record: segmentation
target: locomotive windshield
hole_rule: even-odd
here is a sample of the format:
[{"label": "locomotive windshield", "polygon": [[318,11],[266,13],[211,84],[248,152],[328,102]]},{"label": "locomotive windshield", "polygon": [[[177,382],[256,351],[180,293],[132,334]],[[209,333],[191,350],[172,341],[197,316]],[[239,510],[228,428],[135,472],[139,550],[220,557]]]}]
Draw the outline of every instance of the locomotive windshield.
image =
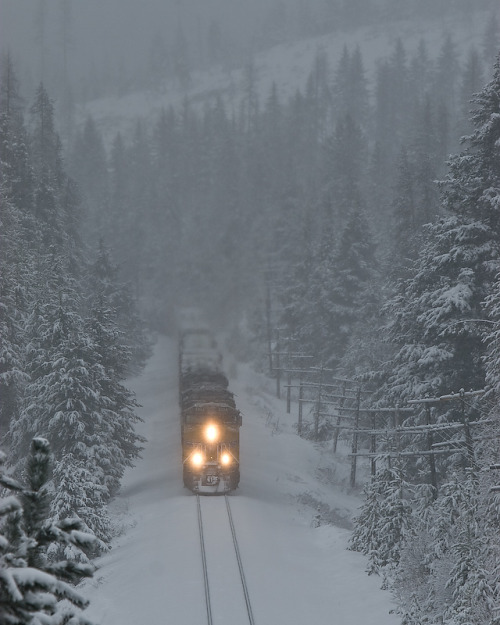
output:
[{"label": "locomotive windshield", "polygon": [[240,412],[228,405],[204,403],[205,404],[194,405],[184,412],[184,422],[188,424],[200,424],[210,420],[217,422],[238,424],[240,421]]}]

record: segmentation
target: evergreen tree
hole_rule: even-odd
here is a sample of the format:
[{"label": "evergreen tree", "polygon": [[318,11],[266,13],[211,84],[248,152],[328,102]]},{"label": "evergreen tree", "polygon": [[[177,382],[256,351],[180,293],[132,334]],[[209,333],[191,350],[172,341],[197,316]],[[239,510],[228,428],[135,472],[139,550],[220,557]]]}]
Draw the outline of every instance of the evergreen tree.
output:
[{"label": "evergreen tree", "polygon": [[434,89],[435,99],[445,105],[452,118],[456,120],[458,99],[458,80],[460,67],[455,43],[451,35],[447,34],[443,42],[438,56],[436,60],[434,78]]},{"label": "evergreen tree", "polygon": [[32,211],[33,173],[29,153],[29,142],[23,118],[22,99],[20,95],[17,77],[9,54],[1,56],[0,105],[0,160],[2,165],[0,171],[0,178],[4,197],[10,199],[18,209],[28,212]]},{"label": "evergreen tree", "polygon": [[401,275],[401,269],[405,269],[415,258],[421,241],[417,235],[414,182],[413,172],[408,156],[408,151],[403,147],[401,151],[398,163],[398,176],[394,187],[392,205],[394,229],[393,227],[392,252],[390,256],[391,272],[394,276]]},{"label": "evergreen tree", "polygon": [[435,559],[431,564],[431,570],[437,584],[445,585],[442,591],[445,601],[437,608],[442,610],[443,622],[466,624],[472,622],[491,623],[494,592],[488,581],[488,574],[483,566],[486,544],[480,510],[478,480],[470,470],[465,476],[455,474],[449,482],[442,487],[442,495],[436,502],[434,513],[434,521],[431,531],[434,543],[430,552],[434,554]]},{"label": "evergreen tree", "polygon": [[129,198],[130,198],[130,163],[124,141],[122,136],[119,132],[114,139],[111,149],[109,161],[109,211],[110,215],[109,220],[109,224],[113,224],[113,228],[110,228],[107,241],[114,252],[118,261],[121,262],[126,257],[126,253],[128,242],[128,222],[129,218],[128,213],[131,209]]},{"label": "evergreen tree", "polygon": [[329,343],[334,362],[340,363],[346,354],[349,345],[353,343],[357,332],[371,320],[375,311],[377,298],[375,296],[376,280],[377,276],[376,271],[375,248],[365,216],[361,207],[356,207],[352,211],[342,234],[336,251],[333,265],[334,269],[334,276],[330,294],[331,304],[330,313],[333,329]]},{"label": "evergreen tree", "polygon": [[394,157],[397,153],[398,148],[408,129],[408,123],[412,109],[410,97],[408,60],[406,51],[402,42],[399,38],[396,43],[392,54],[389,59],[380,63],[377,72],[375,91],[375,128],[376,138],[389,152]]},{"label": "evergreen tree", "polygon": [[423,39],[421,39],[416,52],[410,61],[409,72],[410,85],[411,91],[415,98],[419,98],[423,94],[428,93],[432,83],[433,62],[429,55],[426,43]]},{"label": "evergreen tree", "polygon": [[23,353],[24,340],[22,323],[23,315],[29,306],[29,287],[32,282],[32,276],[34,253],[32,248],[36,235],[36,226],[32,213],[32,202],[33,174],[30,161],[17,81],[10,56],[2,57],[2,72],[0,90],[2,109],[0,116],[0,319],[0,431],[3,436],[18,413],[21,388],[24,380]]},{"label": "evergreen tree", "polygon": [[2,520],[0,538],[0,620],[7,625],[24,625],[44,622],[48,625],[71,622],[82,625],[89,622],[80,613],[89,604],[70,584],[93,574],[93,567],[87,564],[79,564],[62,559],[54,560],[48,557],[48,547],[52,544],[63,546],[71,545],[76,549],[88,550],[94,543],[93,537],[82,532],[82,525],[75,519],[65,519],[53,524],[48,517],[50,501],[48,485],[50,477],[50,448],[45,438],[35,437],[32,442],[27,464],[27,487],[0,472],[0,486],[17,494],[0,498],[0,516]]},{"label": "evergreen tree", "polygon": [[338,64],[332,88],[334,113],[337,120],[348,114],[352,117],[355,122],[365,128],[368,124],[369,100],[369,94],[361,52],[358,45],[351,55],[345,45],[343,52]]},{"label": "evergreen tree", "polygon": [[398,347],[392,370],[391,382],[393,390],[407,397],[429,393],[438,395],[462,388],[480,388],[484,385],[483,344],[484,325],[480,322],[486,315],[483,302],[493,286],[496,264],[500,256],[500,219],[498,208],[500,181],[498,142],[500,127],[497,121],[499,110],[500,73],[498,61],[494,77],[475,99],[476,109],[471,119],[476,131],[466,139],[469,147],[449,161],[450,172],[443,184],[443,206],[448,215],[426,229],[427,240],[416,263],[413,276],[401,285],[401,290],[390,306],[394,314],[392,337]]},{"label": "evergreen tree", "polygon": [[400,472],[396,469],[389,469],[376,475],[365,488],[365,501],[358,516],[355,520],[355,527],[350,542],[351,549],[364,553],[369,559],[368,573],[381,573],[390,574],[390,569],[396,569],[399,563],[401,551],[406,537],[411,533],[412,523],[412,511],[408,499],[409,485],[405,483]]},{"label": "evergreen tree", "polygon": [[336,114],[344,116],[349,111],[350,101],[349,93],[350,79],[350,65],[351,59],[349,51],[345,44],[338,62],[334,77],[332,90],[333,102]]},{"label": "evergreen tree", "polygon": [[89,116],[81,132],[77,136],[74,143],[71,167],[75,179],[84,193],[86,208],[86,218],[83,222],[90,230],[86,235],[86,240],[97,239],[103,231],[107,232],[111,229],[110,224],[106,223],[108,218],[108,183],[107,159],[102,138],[93,118]]},{"label": "evergreen tree", "polygon": [[500,273],[498,273],[492,289],[485,302],[489,321],[491,325],[485,335],[486,352],[485,356],[486,376],[487,387],[493,395],[495,404],[493,412],[494,416],[500,413]]},{"label": "evergreen tree", "polygon": [[[55,477],[68,487],[69,465],[73,466],[72,485],[78,479],[79,488],[89,490],[89,474],[99,495],[92,500],[92,509],[84,508],[83,502],[73,513],[79,514],[89,529],[105,540],[110,539],[110,528],[105,531],[107,515],[104,505],[115,494],[124,471],[138,455],[140,438],[132,430],[137,417],[134,412],[136,404],[132,394],[120,384],[125,364],[117,358],[115,340],[116,327],[110,320],[106,329],[106,311],[92,310],[92,317],[86,323],[78,311],[82,309],[81,300],[69,280],[53,288],[45,299],[40,297],[28,320],[26,331],[27,337],[26,372],[31,376],[25,388],[19,417],[11,426],[9,436],[17,458],[22,459],[30,437],[42,431],[53,447],[57,466]],[[60,508],[71,494],[60,489],[55,499],[55,506]],[[64,268],[52,260],[55,283],[66,274]],[[88,470],[82,474],[80,468],[85,466]],[[81,501],[90,501],[88,496]]]},{"label": "evergreen tree", "polygon": [[493,12],[487,21],[483,39],[483,53],[482,55],[485,62],[488,66],[494,63],[496,57],[497,57],[500,46],[500,22],[497,13]]},{"label": "evergreen tree", "polygon": [[170,57],[167,45],[161,32],[157,31],[152,40],[149,53],[148,66],[148,85],[154,92],[161,93],[165,93],[166,83],[171,70],[170,63]]},{"label": "evergreen tree", "polygon": [[351,210],[359,205],[362,192],[362,181],[367,159],[367,149],[365,137],[359,125],[355,123],[349,113],[337,123],[334,134],[327,139],[324,146],[324,186],[322,191],[324,211],[323,223],[319,224],[322,231],[331,233],[336,238],[334,232],[342,229],[345,225]]},{"label": "evergreen tree", "polygon": [[54,104],[43,84],[41,82],[35,94],[35,99],[30,109],[32,120],[31,145],[31,151],[33,162],[36,173],[49,178],[56,188],[60,185],[63,177],[62,165],[61,144],[59,137],[55,129],[54,110]]},{"label": "evergreen tree", "polygon": [[174,74],[179,83],[180,87],[184,90],[187,90],[191,79],[191,62],[189,54],[189,49],[188,42],[181,24],[179,23],[176,31],[174,44],[172,54],[172,58]]}]

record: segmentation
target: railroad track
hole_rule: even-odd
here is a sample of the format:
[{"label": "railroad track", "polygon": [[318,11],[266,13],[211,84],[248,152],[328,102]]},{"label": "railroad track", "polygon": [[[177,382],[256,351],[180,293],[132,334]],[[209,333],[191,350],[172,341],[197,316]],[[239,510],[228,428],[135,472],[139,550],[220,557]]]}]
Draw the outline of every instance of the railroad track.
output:
[{"label": "railroad track", "polygon": [[[222,504],[221,497],[206,497],[202,506],[200,495],[196,495],[199,533],[205,595],[207,621],[208,625],[217,625],[217,620],[213,616],[225,612],[221,617],[221,621],[227,622],[229,616],[234,623],[244,624],[243,617],[251,625],[255,625],[251,604],[230,504],[228,496],[224,495],[225,513]],[[236,570],[239,574],[239,584],[235,574]]]}]

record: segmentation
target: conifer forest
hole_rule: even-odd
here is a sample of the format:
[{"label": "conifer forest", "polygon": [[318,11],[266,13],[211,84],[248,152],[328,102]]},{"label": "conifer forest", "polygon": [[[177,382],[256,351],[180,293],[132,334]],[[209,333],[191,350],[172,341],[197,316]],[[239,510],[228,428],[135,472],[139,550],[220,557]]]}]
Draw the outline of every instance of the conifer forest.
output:
[{"label": "conifer forest", "polygon": [[[87,602],[75,585],[93,574],[96,558],[108,551],[117,532],[109,507],[120,490],[124,473],[136,465],[147,442],[140,432],[139,402],[129,382],[142,373],[159,335],[175,336],[178,308],[199,306],[236,358],[284,385],[287,374],[294,401],[299,379],[336,390],[340,398],[310,394],[312,409],[297,426],[297,434],[315,444],[343,444],[369,468],[343,487],[360,496],[348,548],[365,555],[367,569],[394,598],[395,610],[404,625],[500,625],[500,13],[497,1],[277,0],[231,11],[222,0],[213,16],[197,2],[164,4],[165,29],[151,22],[146,33],[110,28],[105,55],[95,43],[101,25],[85,40],[93,9],[73,0],[31,0],[21,13],[11,0],[0,1],[0,427],[0,619],[1,625],[83,623]],[[304,72],[292,69],[284,90],[277,74],[265,87],[261,78],[273,49],[284,57],[301,40],[314,50]],[[140,93],[159,105],[125,115],[118,104]],[[226,88],[194,89],[213,68],[232,78]],[[389,24],[392,29],[383,46],[370,48],[362,36],[382,36]],[[434,37],[406,37],[423,22],[432,25]],[[103,4],[101,20],[121,11],[115,0]],[[470,23],[478,24],[479,37],[466,37]],[[158,3],[144,3],[144,16]]]}]

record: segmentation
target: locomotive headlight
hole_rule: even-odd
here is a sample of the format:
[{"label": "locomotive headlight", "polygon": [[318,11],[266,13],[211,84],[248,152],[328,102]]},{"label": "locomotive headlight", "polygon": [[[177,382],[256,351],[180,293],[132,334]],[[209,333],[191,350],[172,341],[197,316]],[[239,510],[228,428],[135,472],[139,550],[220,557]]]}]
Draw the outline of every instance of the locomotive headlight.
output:
[{"label": "locomotive headlight", "polygon": [[196,467],[200,467],[204,464],[204,459],[203,454],[199,452],[195,452],[191,457],[191,461],[194,466]]},{"label": "locomotive headlight", "polygon": [[228,453],[223,453],[220,460],[221,460],[221,462],[224,466],[228,466],[231,462],[231,455]]},{"label": "locomotive headlight", "polygon": [[214,425],[211,424],[206,427],[205,432],[205,437],[207,441],[212,443],[217,441],[219,437],[219,433],[218,428]]}]

